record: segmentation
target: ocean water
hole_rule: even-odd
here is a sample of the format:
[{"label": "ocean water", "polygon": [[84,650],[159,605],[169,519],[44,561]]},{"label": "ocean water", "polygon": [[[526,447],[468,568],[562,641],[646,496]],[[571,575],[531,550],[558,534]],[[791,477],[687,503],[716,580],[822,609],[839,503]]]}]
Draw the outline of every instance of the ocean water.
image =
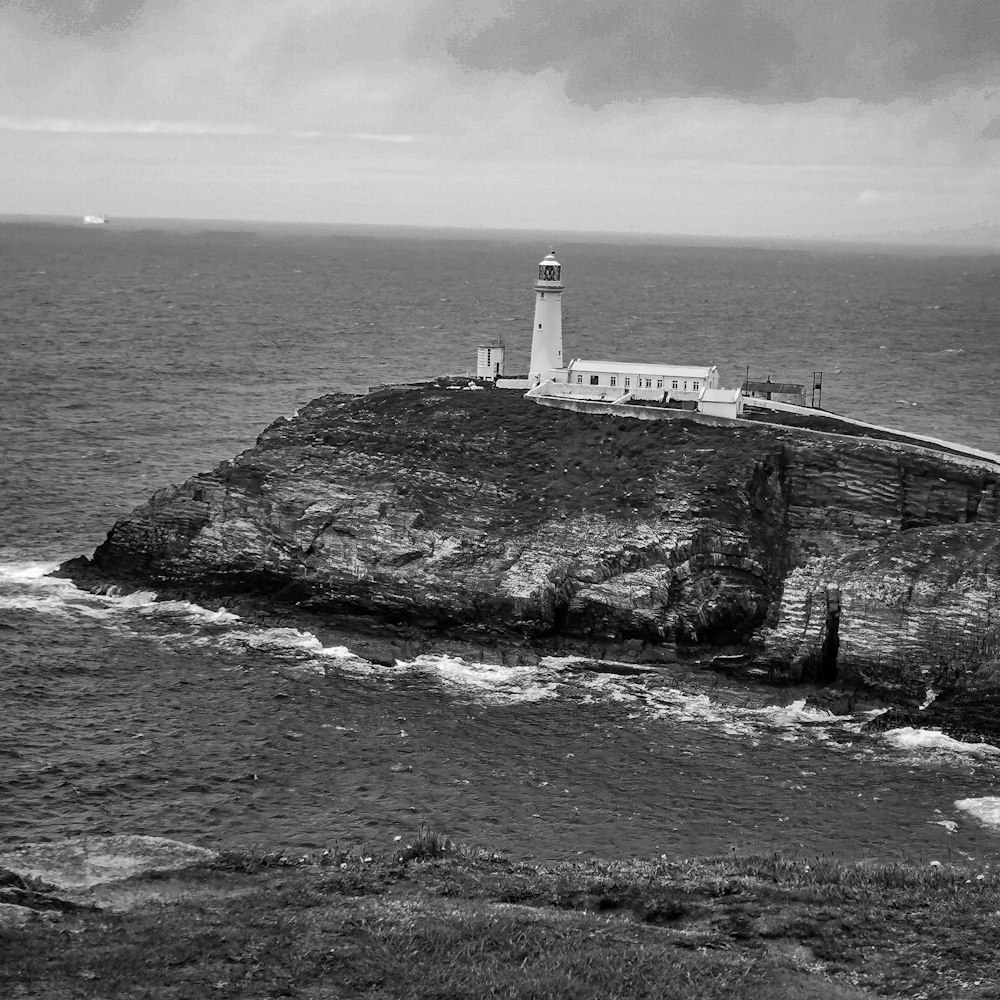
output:
[{"label": "ocean water", "polygon": [[[165,835],[213,847],[263,843],[302,851],[337,841],[385,847],[429,825],[463,841],[537,859],[780,850],[849,858],[990,862],[1000,845],[1000,750],[910,731],[864,736],[861,717],[836,718],[803,704],[803,692],[739,688],[679,667],[634,677],[592,673],[570,658],[516,670],[437,656],[381,668],[295,628],[260,629],[234,615],[141,594],[101,598],[44,575],[63,559],[94,549],[112,524],[161,486],[182,480],[252,445],[261,427],[319,394],[473,368],[477,343],[501,335],[516,370],[528,361],[534,264],[549,248],[534,236],[128,223],[101,227],[0,224],[0,756],[0,841],[11,843],[101,831]],[[873,251],[865,248],[648,245],[576,238],[556,245],[565,275],[565,354],[719,364],[724,384],[737,385],[745,373],[803,382],[821,370],[826,408],[992,450],[1000,446],[1000,255]]]}]

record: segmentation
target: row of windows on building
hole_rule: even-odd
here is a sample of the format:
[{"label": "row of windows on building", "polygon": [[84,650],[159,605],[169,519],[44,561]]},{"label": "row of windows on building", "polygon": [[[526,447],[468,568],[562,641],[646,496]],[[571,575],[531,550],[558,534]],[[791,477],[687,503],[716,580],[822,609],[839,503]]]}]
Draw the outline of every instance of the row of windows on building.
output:
[{"label": "row of windows on building", "polygon": [[[654,378],[637,377],[635,388],[653,388]],[[589,375],[589,385],[599,385],[599,375]],[[610,375],[609,380],[610,387],[617,387],[618,381],[618,375]],[[632,388],[632,377],[626,376],[623,380],[623,388]],[[655,378],[656,389],[664,389],[664,378]],[[682,380],[672,379],[671,388],[676,390],[682,387],[678,383]],[[692,387],[691,391],[699,392],[700,382],[696,380],[691,383]],[[584,377],[581,373],[576,375],[577,384],[582,384]],[[683,391],[688,391],[688,380],[683,380]]]}]

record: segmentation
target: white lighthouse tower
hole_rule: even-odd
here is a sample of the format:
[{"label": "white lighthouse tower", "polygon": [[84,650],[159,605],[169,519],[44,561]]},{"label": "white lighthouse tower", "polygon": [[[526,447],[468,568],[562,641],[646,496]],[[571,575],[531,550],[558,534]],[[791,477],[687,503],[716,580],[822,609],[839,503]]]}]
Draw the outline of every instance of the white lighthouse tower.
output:
[{"label": "white lighthouse tower", "polygon": [[535,283],[536,296],[531,355],[529,369],[529,379],[536,384],[552,379],[552,371],[563,368],[561,295],[564,289],[561,279],[561,266],[555,257],[554,251],[550,251],[538,266],[538,277]]}]

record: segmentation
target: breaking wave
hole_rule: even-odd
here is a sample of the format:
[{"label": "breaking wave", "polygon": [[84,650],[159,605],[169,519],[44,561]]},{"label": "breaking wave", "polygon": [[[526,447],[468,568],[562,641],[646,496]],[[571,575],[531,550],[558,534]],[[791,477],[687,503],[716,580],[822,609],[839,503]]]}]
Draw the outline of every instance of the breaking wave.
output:
[{"label": "breaking wave", "polygon": [[1000,797],[992,796],[960,799],[955,801],[956,808],[972,816],[984,825],[994,830],[1000,831]]},{"label": "breaking wave", "polygon": [[[244,628],[221,633],[217,636],[206,638],[206,642],[214,641],[227,648],[234,649],[254,649],[274,652],[334,658],[344,658],[352,656],[351,651],[345,646],[324,647],[316,635],[310,632],[288,627],[276,627],[272,628]],[[239,621],[239,617],[232,614],[228,620]]]},{"label": "breaking wave", "polygon": [[[424,655],[387,666],[373,664],[342,644],[327,645],[313,632],[291,627],[258,627],[223,608],[212,610],[184,600],[158,600],[155,591],[94,594],[79,589],[71,581],[47,575],[58,567],[54,563],[29,562],[0,565],[0,608],[67,619],[77,617],[181,651],[194,648],[212,649],[238,657],[251,651],[265,656],[276,666],[293,668],[308,676],[358,675],[386,684],[405,675],[423,676],[457,697],[485,705],[509,705],[561,698],[584,705],[597,702],[625,705],[636,719],[663,719],[715,729],[724,734],[753,741],[767,733],[787,743],[807,737],[827,742],[836,733],[853,738],[861,721],[807,705],[805,698],[784,704],[749,703],[740,703],[732,692],[705,691],[701,682],[680,682],[666,670],[646,670],[633,664],[589,661],[581,657],[546,657],[534,666],[472,661],[455,655]],[[1000,755],[999,749],[985,744],[967,744],[931,730],[898,729],[885,734],[888,745],[926,757],[929,752],[991,757]]]},{"label": "breaking wave", "polygon": [[187,601],[170,600],[160,601],[153,590],[138,590],[123,595],[116,587],[101,595],[80,589],[69,579],[50,576],[58,567],[58,563],[0,563],[0,608],[29,611],[66,617],[78,614],[110,620],[117,613],[134,611],[148,617],[182,618],[192,623],[221,624],[239,621],[239,616],[222,609],[212,611]]},{"label": "breaking wave", "polygon": [[44,581],[50,573],[58,569],[59,563],[26,561],[0,564],[0,584],[8,582],[13,583],[24,583],[38,581]]},{"label": "breaking wave", "polygon": [[32,562],[0,563],[0,610],[29,612],[69,619],[74,613],[82,610],[81,605],[92,596],[78,589],[72,581],[48,575],[59,567],[57,563]]},{"label": "breaking wave", "polygon": [[157,595],[154,591],[139,590],[123,596],[119,596],[114,594],[106,595],[105,599],[113,603],[113,606],[121,608],[148,608],[153,606],[157,599]]},{"label": "breaking wave", "polygon": [[148,615],[172,615],[184,618],[191,621],[207,624],[227,624],[237,622],[241,620],[240,616],[227,611],[223,608],[214,611],[186,601],[166,600],[168,601],[153,601],[139,605],[140,613]]},{"label": "breaking wave", "polygon": [[935,729],[921,729],[910,727],[901,728],[887,731],[882,735],[887,743],[899,749],[906,751],[922,751],[924,756],[929,752],[933,754],[959,754],[982,758],[1000,758],[1000,748],[986,743],[972,743],[954,739]]},{"label": "breaking wave", "polygon": [[474,697],[478,701],[493,704],[506,704],[540,701],[557,697],[560,687],[557,672],[550,667],[510,666],[498,664],[468,661],[455,655],[421,655],[410,661],[397,661],[394,670],[425,675],[436,679],[448,687]]},{"label": "breaking wave", "polygon": [[822,740],[830,739],[830,730],[835,728],[847,732],[857,728],[851,716],[838,717],[825,710],[807,706],[805,698],[784,705],[738,705],[699,691],[687,691],[674,687],[650,687],[642,682],[605,674],[595,674],[582,679],[583,684],[601,700],[615,701],[635,706],[651,717],[717,728],[727,735],[751,739],[765,733],[776,734],[779,739],[792,742],[807,734]]}]

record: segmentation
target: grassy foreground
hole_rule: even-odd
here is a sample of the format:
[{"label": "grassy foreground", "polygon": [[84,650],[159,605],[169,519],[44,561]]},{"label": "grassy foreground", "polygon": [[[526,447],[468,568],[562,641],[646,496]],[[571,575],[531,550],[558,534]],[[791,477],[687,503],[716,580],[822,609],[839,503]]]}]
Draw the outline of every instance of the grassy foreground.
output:
[{"label": "grassy foreground", "polygon": [[262,850],[222,855],[213,863],[167,874],[148,875],[99,890],[98,900],[110,908],[41,915],[23,927],[0,930],[0,996],[7,998],[202,998],[206,997],[391,998],[532,998],[700,1000],[852,1000],[859,997],[1000,998],[1000,874],[940,866],[917,868],[741,856],[702,860],[576,864],[542,868],[463,848],[429,832],[408,848],[388,857],[333,850],[301,860]]}]

